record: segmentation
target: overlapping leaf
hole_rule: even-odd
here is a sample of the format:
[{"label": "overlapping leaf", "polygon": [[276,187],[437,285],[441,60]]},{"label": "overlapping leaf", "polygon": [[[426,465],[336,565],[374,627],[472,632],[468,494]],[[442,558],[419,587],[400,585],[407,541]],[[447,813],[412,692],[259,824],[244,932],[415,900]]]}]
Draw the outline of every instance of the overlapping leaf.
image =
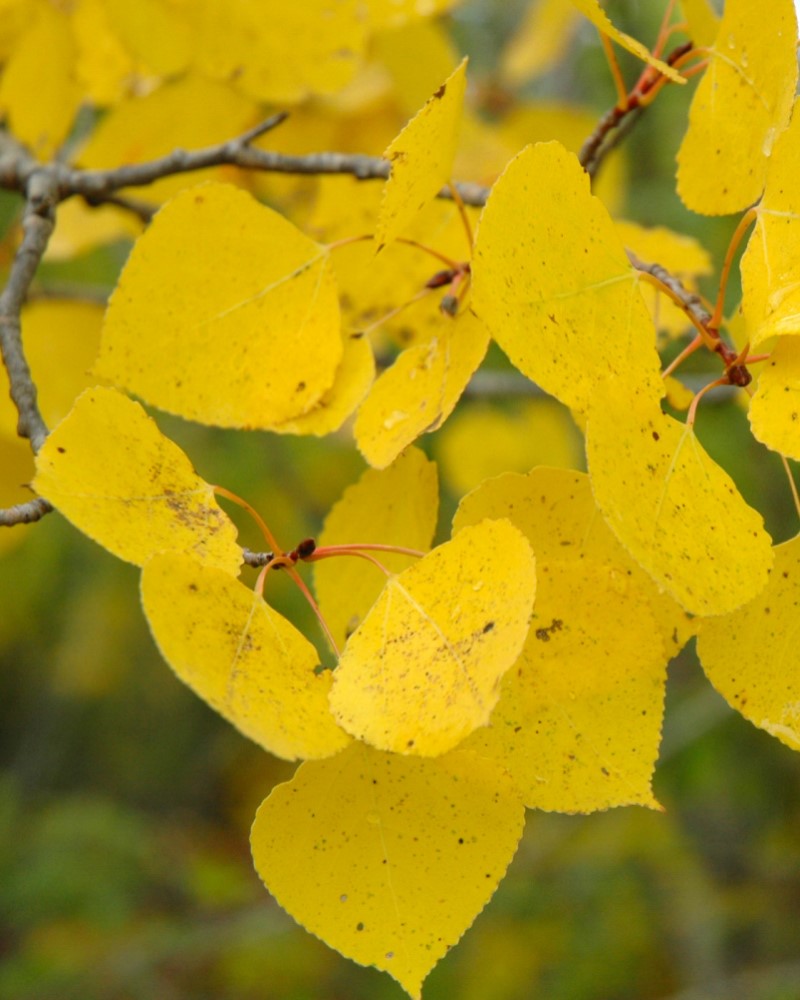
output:
[{"label": "overlapping leaf", "polygon": [[372,610],[350,638],[336,670],[331,699],[334,716],[348,732],[380,749],[431,756],[449,751],[478,726],[486,725],[499,696],[500,680],[519,655],[527,633],[536,584],[533,556],[526,538],[506,520],[486,521],[468,528],[400,574],[390,578]]},{"label": "overlapping leaf", "polygon": [[658,70],[674,82],[684,83],[685,79],[671,66],[651,54],[642,43],[616,28],[609,19],[597,0],[572,0],[573,4],[596,26],[599,31],[611,38],[624,48]]},{"label": "overlapping leaf", "polygon": [[790,458],[800,461],[800,336],[779,337],[759,377],[757,390],[751,401],[748,414],[752,431],[755,437],[770,448]]},{"label": "overlapping leaf", "polygon": [[84,391],[68,416],[53,430],[37,456],[37,474],[32,486],[79,529],[122,559],[141,565],[158,551],[183,551],[206,564],[236,574],[242,559],[234,525],[215,502],[213,489],[196,474],[184,452],[162,434],[140,406],[112,389],[97,388]]},{"label": "overlapping leaf", "polygon": [[383,155],[391,162],[391,175],[385,186],[381,211],[375,237],[379,245],[384,245],[397,237],[412,220],[451,178],[466,85],[466,60],[464,60],[388,147]]},{"label": "overlapping leaf", "polygon": [[605,567],[613,581],[613,587],[623,600],[643,601],[658,623],[664,647],[672,657],[677,654],[694,631],[691,620],[670,595],[664,592],[626,551],[599,515],[587,475],[570,469],[539,467],[525,475],[506,473],[485,482],[462,500],[453,521],[453,533],[487,518],[507,518],[526,535],[539,561],[546,564],[569,559]]},{"label": "overlapping leaf", "polygon": [[572,408],[582,411],[588,407],[596,384],[610,374],[632,373],[654,392],[660,391],[659,361],[655,350],[653,325],[639,288],[638,279],[604,206],[590,193],[589,180],[576,158],[556,142],[528,147],[513,160],[496,183],[481,217],[474,254],[472,307],[514,364],[525,374]]},{"label": "overlapping leaf", "polygon": [[332,386],[342,354],[337,293],[326,251],[273,211],[255,202],[248,193],[226,185],[208,184],[182,192],[162,210],[135,246],[109,305],[96,372],[164,410],[207,423],[228,427],[267,428],[295,419],[311,410]]},{"label": "overlapping leaf", "polygon": [[678,154],[678,191],[685,204],[694,211],[712,215],[741,211],[760,198],[768,161],[775,139],[788,122],[797,83],[797,30],[793,0],[774,0],[770,7],[768,31],[764,23],[762,8],[748,0],[727,0],[718,33],[709,55],[709,65],[695,93],[689,113],[689,125]]},{"label": "overlapping leaf", "polygon": [[[424,552],[429,549],[435,531],[438,507],[438,486],[435,466],[419,450],[411,448],[390,467],[384,471],[367,470],[357,482],[348,488],[329,512],[318,540],[318,547],[344,544],[367,543],[402,547]],[[337,643],[344,643],[373,605],[385,583],[385,576],[361,558],[337,558],[320,560],[314,564],[315,589],[320,608]],[[413,557],[393,552],[375,552],[382,564],[391,572],[399,572],[413,563]]]},{"label": "overlapping leaf", "polygon": [[328,757],[342,749],[350,740],[335,724],[327,702],[332,678],[329,672],[317,673],[320,657],[309,641],[257,594],[223,570],[205,566],[179,553],[164,553],[151,558],[143,568],[141,590],[145,613],[158,648],[177,675],[216,711],[269,752],[287,759]]},{"label": "overlapping leaf", "polygon": [[730,705],[755,725],[765,730],[794,750],[800,750],[800,539],[796,538],[775,547],[775,560],[768,585],[756,598],[732,614],[706,620],[701,623],[698,644],[698,654],[708,678]]},{"label": "overlapping leaf", "polygon": [[502,768],[471,753],[457,752],[431,760],[382,753],[356,744],[332,759],[302,764],[291,782],[276,787],[259,809],[250,836],[256,869],[277,901],[307,929],[354,961],[386,971],[416,1000],[429,971],[457,941],[490,898],[514,854],[522,832],[525,812],[516,789]]},{"label": "overlapping leaf", "polygon": [[644,594],[628,586],[615,567],[605,566],[589,558],[545,561],[537,557],[538,593],[530,630],[521,658],[503,681],[501,696],[488,727],[475,731],[463,746],[497,761],[511,773],[528,807],[569,812],[588,812],[613,806],[635,804],[656,807],[651,782],[660,741],[667,657]]},{"label": "overlapping leaf", "polygon": [[757,208],[757,220],[741,262],[743,294],[742,304],[748,340],[754,347],[775,334],[800,334],[800,272],[797,261],[797,245],[800,238],[800,194],[797,183],[797,165],[800,154],[800,114],[797,105],[790,125],[777,139],[769,161],[763,198]]},{"label": "overlapping leaf", "polygon": [[383,468],[390,464],[403,449],[423,433],[437,430],[452,412],[471,378],[483,359],[489,343],[489,332],[478,318],[467,311],[453,317],[441,316],[441,332],[431,340],[405,350],[388,370],[378,378],[360,409],[354,427],[356,440],[360,451],[373,467]]},{"label": "overlapping leaf", "polygon": [[729,476],[704,452],[692,429],[663,414],[656,398],[621,380],[611,379],[597,388],[587,424],[587,456],[594,497],[608,524],[631,554],[688,612],[700,615],[725,614],[752,599],[765,585],[772,558],[769,535],[764,531],[762,517],[745,503]]}]

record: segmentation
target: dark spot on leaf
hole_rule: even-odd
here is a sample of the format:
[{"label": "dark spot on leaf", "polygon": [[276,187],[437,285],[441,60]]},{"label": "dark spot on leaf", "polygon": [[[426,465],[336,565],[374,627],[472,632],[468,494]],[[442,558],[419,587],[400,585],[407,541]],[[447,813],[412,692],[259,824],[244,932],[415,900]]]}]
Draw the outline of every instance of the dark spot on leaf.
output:
[{"label": "dark spot on leaf", "polygon": [[306,383],[304,381],[300,381],[297,385],[295,391],[299,393],[303,391],[306,387]]},{"label": "dark spot on leaf", "polygon": [[66,453],[66,449],[64,447],[58,446],[57,449],[58,453],[62,454]]},{"label": "dark spot on leaf", "polygon": [[198,588],[196,584],[194,583],[190,583],[189,586],[189,590],[193,592],[197,592]]},{"label": "dark spot on leaf", "polygon": [[356,926],[356,930],[360,932],[364,930],[364,926],[363,922],[359,922]]},{"label": "dark spot on leaf", "polygon": [[482,631],[484,635],[485,634],[491,631],[495,627],[495,623],[492,621],[488,621],[484,626]]},{"label": "dark spot on leaf", "polygon": [[433,98],[437,99],[441,99],[444,95],[446,91],[446,84],[443,83],[437,90],[433,95]]},{"label": "dark spot on leaf", "polygon": [[660,438],[660,436],[656,430],[652,431],[652,436],[655,441],[658,441]]}]

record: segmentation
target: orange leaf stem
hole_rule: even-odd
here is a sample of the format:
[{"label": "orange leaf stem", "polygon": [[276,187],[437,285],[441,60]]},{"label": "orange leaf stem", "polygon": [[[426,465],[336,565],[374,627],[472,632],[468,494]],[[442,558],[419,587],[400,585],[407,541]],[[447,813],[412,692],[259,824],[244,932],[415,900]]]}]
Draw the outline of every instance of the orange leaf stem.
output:
[{"label": "orange leaf stem", "polygon": [[219,485],[213,485],[212,489],[214,493],[224,497],[235,503],[247,511],[255,521],[262,533],[268,545],[276,555],[283,551],[274,536],[258,512],[246,501],[234,493]]},{"label": "orange leaf stem", "polygon": [[711,330],[718,330],[722,322],[726,289],[734,256],[745,233],[757,217],[757,208],[751,208],[743,216],[739,222],[730,240],[723,265],[715,310],[708,325]]}]

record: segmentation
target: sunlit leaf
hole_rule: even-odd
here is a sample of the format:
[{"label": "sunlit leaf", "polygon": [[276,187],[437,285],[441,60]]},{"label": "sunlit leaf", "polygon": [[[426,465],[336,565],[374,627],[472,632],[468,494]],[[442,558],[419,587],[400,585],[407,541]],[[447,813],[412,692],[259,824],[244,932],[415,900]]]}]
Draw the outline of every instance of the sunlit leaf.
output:
[{"label": "sunlit leaf", "polygon": [[8,128],[17,139],[32,150],[35,156],[43,158],[51,157],[66,137],[79,106],[81,95],[74,73],[75,51],[67,15],[50,3],[34,2],[29,5],[30,24],[4,67],[0,84],[0,109],[4,113]]},{"label": "sunlit leaf", "polygon": [[613,581],[613,586],[624,600],[645,602],[659,626],[664,646],[672,656],[676,655],[693,633],[692,621],[670,595],[664,592],[626,551],[599,514],[587,475],[570,469],[539,467],[525,475],[506,473],[483,483],[471,493],[463,498],[453,520],[453,533],[487,518],[507,518],[526,535],[538,559],[549,565],[559,560],[572,559],[604,567]]},{"label": "sunlit leaf", "polygon": [[719,18],[712,6],[710,0],[680,0],[680,6],[687,24],[687,33],[696,46],[711,47],[717,37],[719,26]]},{"label": "sunlit leaf", "polygon": [[753,435],[768,447],[790,458],[800,460],[800,336],[779,337],[768,359],[764,364],[760,375],[756,392],[751,401],[748,413]]},{"label": "sunlit leaf", "polygon": [[705,452],[691,429],[661,412],[657,400],[623,381],[612,379],[598,387],[587,425],[587,455],[594,496],[607,522],[630,554],[688,611],[697,615],[724,614],[751,600],[764,587],[772,558],[769,535],[764,531],[762,517],[745,503],[729,476]]},{"label": "sunlit leaf", "polygon": [[378,244],[383,245],[396,238],[412,220],[451,178],[466,85],[466,61],[465,59],[440,87],[385,151],[384,156],[391,164],[391,175],[385,186],[379,220],[375,235]]},{"label": "sunlit leaf", "polygon": [[767,168],[765,192],[757,210],[756,224],[741,261],[743,295],[742,302],[747,338],[753,347],[776,334],[800,334],[800,281],[797,264],[797,245],[800,238],[800,194],[797,183],[797,165],[800,154],[800,114],[795,104],[795,113],[788,128],[778,136]]},{"label": "sunlit leaf", "polygon": [[794,750],[800,750],[800,537],[775,547],[775,560],[767,586],[755,599],[732,614],[705,620],[701,623],[698,644],[698,654],[708,678],[730,705],[756,726],[766,731]]},{"label": "sunlit leaf", "polygon": [[597,0],[571,0],[574,4],[597,28],[601,32],[612,39],[624,48],[658,70],[674,82],[685,83],[685,79],[671,66],[651,54],[642,43],[616,28],[605,13]]},{"label": "sunlit leaf", "polygon": [[586,410],[598,381],[613,373],[631,373],[655,391],[660,387],[659,362],[655,349],[653,325],[639,288],[639,281],[604,206],[590,193],[589,180],[575,156],[555,142],[526,148],[510,163],[495,185],[481,217],[474,254],[472,307],[488,326],[494,338],[522,372],[573,409]]},{"label": "sunlit leaf", "polygon": [[67,417],[51,433],[37,456],[34,489],[48,500],[79,529],[120,558],[141,565],[157,551],[178,551],[193,555],[195,559],[235,575],[241,563],[241,551],[236,543],[236,528],[215,502],[212,488],[197,475],[185,454],[160,431],[141,406],[112,389],[97,388],[84,391]]},{"label": "sunlit leaf", "polygon": [[250,837],[255,866],[276,901],[310,931],[352,960],[390,973],[415,1000],[419,1000],[422,983],[433,966],[455,944],[492,895],[515,852],[524,825],[524,808],[509,776],[494,763],[461,751],[433,760],[380,753],[358,743],[332,759],[302,764],[291,782],[277,786],[258,810]]},{"label": "sunlit leaf", "polygon": [[403,449],[423,433],[437,430],[452,412],[471,378],[483,359],[489,343],[489,332],[478,318],[468,312],[464,312],[452,318],[440,313],[441,332],[431,340],[405,350],[390,367],[378,378],[360,409],[354,428],[359,450],[373,467],[383,468],[392,462]]},{"label": "sunlit leaf", "polygon": [[775,139],[788,122],[797,83],[797,29],[793,0],[772,0],[768,25],[764,23],[763,10],[749,0],[727,0],[717,36],[708,56],[709,64],[693,98],[689,115],[689,126],[678,154],[678,191],[685,204],[694,211],[712,215],[741,211],[757,200],[762,191],[768,161]]},{"label": "sunlit leaf", "polygon": [[142,602],[153,636],[161,652],[176,674],[217,712],[269,752],[287,759],[328,757],[346,746],[350,738],[335,724],[329,708],[330,672],[318,673],[319,655],[309,641],[291,624],[248,587],[223,570],[205,566],[179,553],[164,553],[153,557],[144,566],[141,585]]},{"label": "sunlit leaf", "polygon": [[667,658],[645,597],[619,578],[618,570],[589,559],[544,561],[537,557],[538,593],[530,630],[521,658],[504,679],[500,699],[488,727],[475,731],[464,746],[495,760],[510,771],[528,807],[569,812],[585,812],[628,804],[657,806],[650,785],[660,742]]},{"label": "sunlit leaf", "polygon": [[[383,471],[367,470],[356,483],[349,487],[329,512],[317,542],[319,547],[343,544],[368,543],[402,547],[426,552],[430,547],[436,525],[438,506],[438,486],[435,466],[418,449],[410,448],[393,465]],[[327,623],[337,643],[344,643],[373,605],[385,583],[385,577],[377,568],[361,558],[338,557],[314,562],[314,576],[317,599]],[[382,564],[392,572],[400,572],[412,563],[414,557],[390,552],[373,552]]]},{"label": "sunlit leaf", "polygon": [[331,387],[342,355],[337,292],[326,251],[273,211],[255,202],[249,194],[231,186],[210,184],[184,191],[162,209],[133,249],[109,305],[96,373],[167,411],[198,421],[229,427],[268,428],[308,413]]},{"label": "sunlit leaf", "polygon": [[466,529],[400,574],[390,578],[375,605],[348,642],[335,673],[331,703],[336,720],[353,735],[381,749],[431,756],[446,752],[479,726],[486,725],[499,696],[500,680],[519,655],[528,629],[536,582],[533,556],[526,538],[506,520],[488,521]]}]

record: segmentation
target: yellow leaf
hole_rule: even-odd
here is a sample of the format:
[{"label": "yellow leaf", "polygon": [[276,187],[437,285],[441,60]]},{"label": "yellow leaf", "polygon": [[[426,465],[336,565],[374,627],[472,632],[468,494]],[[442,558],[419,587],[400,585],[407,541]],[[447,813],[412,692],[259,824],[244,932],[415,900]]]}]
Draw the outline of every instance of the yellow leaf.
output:
[{"label": "yellow leaf", "polygon": [[81,94],[74,76],[75,49],[67,16],[46,1],[29,5],[30,24],[5,65],[0,84],[0,109],[5,113],[7,129],[21,142],[30,148],[35,156],[45,160],[53,156],[67,135],[79,106]]},{"label": "yellow leaf", "polygon": [[501,64],[501,72],[504,80],[510,85],[515,87],[552,69],[562,59],[573,36],[578,14],[572,0],[538,0],[529,4],[522,19],[504,52]]},{"label": "yellow leaf", "polygon": [[[438,486],[435,466],[418,449],[410,448],[392,466],[382,471],[366,470],[357,483],[347,488],[341,498],[329,511],[318,541],[319,547],[343,544],[365,543],[399,546],[425,552],[430,548],[436,525],[438,505]],[[355,629],[375,602],[385,582],[384,574],[360,558],[337,558],[314,562],[315,589],[320,608],[337,643],[343,643]],[[380,562],[392,572],[399,572],[410,565],[412,557],[398,553],[377,552]]]},{"label": "yellow leaf", "polygon": [[276,213],[254,201],[248,193],[230,186],[210,184],[184,191],[160,211],[132,251],[108,308],[96,373],[159,407],[190,419],[226,427],[267,429],[309,412],[332,386],[342,354],[337,293],[327,252]]},{"label": "yellow leaf", "polygon": [[348,732],[380,749],[431,756],[449,751],[478,726],[486,725],[499,696],[500,679],[517,659],[527,633],[536,584],[534,560],[526,538],[506,520],[486,521],[464,530],[405,571],[390,578],[375,605],[347,643],[335,673],[330,700],[335,718]]},{"label": "yellow leaf", "polygon": [[593,23],[598,30],[612,39],[628,51],[657,69],[664,75],[674,82],[685,83],[685,79],[672,67],[654,56],[638,41],[615,27],[600,6],[598,0],[571,0],[579,11]]},{"label": "yellow leaf", "polygon": [[667,659],[655,621],[642,594],[619,587],[618,571],[589,559],[556,560],[545,562],[537,556],[538,593],[529,635],[517,666],[504,678],[501,696],[488,727],[474,732],[464,747],[495,760],[512,774],[527,807],[568,812],[586,812],[633,803],[657,808],[650,784],[659,749]]},{"label": "yellow leaf", "polygon": [[[5,509],[31,500],[30,490],[24,485],[29,483],[33,474],[33,459],[28,443],[19,438],[13,439],[0,435],[0,468],[2,472],[0,479],[0,509]],[[21,524],[13,527],[0,527],[0,557],[24,540],[30,529]],[[11,402],[3,397],[0,401],[0,427],[5,421],[5,408],[13,409]]]},{"label": "yellow leaf", "polygon": [[465,751],[425,760],[382,753],[357,744],[332,759],[302,764],[291,782],[277,786],[258,810],[250,837],[255,867],[275,899],[302,925],[353,961],[389,972],[415,1000],[419,1000],[422,983],[431,969],[456,943],[492,895],[514,854],[524,825],[524,809],[509,776],[495,764]]},{"label": "yellow leaf", "polygon": [[128,52],[149,71],[158,75],[176,75],[186,70],[190,62],[194,41],[187,15],[186,5],[165,0],[139,0],[135,3],[130,3],[125,0],[104,0],[112,24],[116,33]]},{"label": "yellow leaf", "polygon": [[[293,4],[278,0],[206,0],[189,13],[194,25],[194,53],[198,69],[214,78],[234,83],[237,88],[259,101],[281,104],[296,102],[312,94],[325,94],[338,90],[351,78],[361,58],[365,42],[365,26],[357,0],[307,0]],[[287,59],[287,44],[292,56]]]},{"label": "yellow leaf", "polygon": [[55,230],[49,242],[45,257],[46,262],[70,260],[100,245],[123,240],[133,241],[144,230],[144,224],[130,212],[112,205],[89,206],[81,200],[72,198],[59,205]]},{"label": "yellow leaf", "polygon": [[757,220],[741,261],[743,295],[742,302],[747,337],[752,346],[758,346],[775,334],[800,334],[800,275],[797,262],[797,245],[800,238],[800,195],[797,188],[797,165],[800,154],[800,104],[796,104],[791,124],[778,136],[768,163],[764,195],[757,209]]},{"label": "yellow leaf", "polygon": [[178,677],[225,719],[269,752],[285,759],[328,757],[344,748],[350,740],[334,721],[327,701],[332,678],[329,670],[318,674],[319,655],[305,637],[256,593],[223,570],[205,566],[181,554],[173,552],[156,555],[144,565],[141,584],[142,602],[153,636],[161,652]]},{"label": "yellow leaf", "polygon": [[[582,461],[582,444],[569,411],[555,400],[544,397],[511,401],[501,409],[492,403],[480,401],[461,406],[435,440],[436,455],[442,478],[454,496],[461,497],[487,479],[505,472],[524,473],[538,464],[572,468]],[[488,516],[509,516],[504,513]]]},{"label": "yellow leaf", "polygon": [[37,456],[34,489],[52,503],[75,526],[121,559],[140,565],[158,551],[180,551],[192,554],[197,560],[235,575],[241,563],[241,551],[236,542],[236,528],[216,503],[212,488],[197,475],[185,454],[160,431],[141,406],[112,389],[98,388],[82,392],[70,414],[53,430]]},{"label": "yellow leaf", "polygon": [[376,468],[386,468],[402,450],[421,434],[437,430],[452,412],[471,378],[483,359],[489,344],[489,334],[482,322],[469,312],[463,312],[454,318],[440,313],[440,333],[431,340],[405,350],[397,359],[376,381],[359,411],[354,428],[358,448],[369,463]]},{"label": "yellow leaf", "polygon": [[698,654],[709,680],[730,705],[756,726],[766,731],[794,750],[800,750],[800,588],[800,538],[796,538],[775,547],[775,560],[767,586],[754,600],[730,615],[705,620],[699,625]]},{"label": "yellow leaf", "polygon": [[[193,150],[229,140],[254,124],[260,113],[256,104],[222,84],[191,74],[159,87],[144,96],[134,96],[116,105],[91,133],[77,157],[81,165],[93,169],[113,169],[121,163],[135,164],[165,156],[177,148]],[[204,171],[188,173],[162,179],[144,188],[127,189],[134,196],[156,206],[179,192],[207,180],[221,179],[231,168],[211,168]]]},{"label": "yellow leaf", "polygon": [[369,23],[372,30],[397,27],[441,14],[459,5],[462,0],[364,0]]},{"label": "yellow leaf", "polygon": [[687,33],[696,46],[708,47],[712,46],[718,33],[720,19],[711,5],[710,0],[680,0],[680,6],[687,24]]},{"label": "yellow leaf", "polygon": [[[417,19],[378,34],[373,41],[374,52],[382,67],[390,74],[394,100],[405,117],[412,115],[424,104],[439,82],[450,74],[458,61],[457,49],[450,35],[440,23],[425,19]],[[392,8],[396,10],[396,4],[392,3]]]},{"label": "yellow leaf", "polygon": [[384,157],[391,162],[391,175],[385,186],[375,240],[381,246],[395,239],[451,178],[466,85],[466,58],[385,150]]},{"label": "yellow leaf", "polygon": [[[598,381],[613,373],[632,373],[655,392],[662,390],[652,322],[639,288],[639,281],[604,206],[590,193],[589,180],[575,156],[555,142],[526,148],[510,163],[495,185],[481,217],[474,254],[472,307],[488,326],[494,338],[522,372],[573,409],[586,410]],[[520,212],[520,205],[535,204],[535,210]]]},{"label": "yellow leaf", "polygon": [[694,398],[694,393],[683,383],[673,376],[668,376],[664,381],[666,393],[666,399],[670,406],[679,411],[684,411],[688,410]]},{"label": "yellow leaf", "polygon": [[453,521],[454,535],[467,525],[475,524],[486,518],[508,518],[528,539],[538,559],[548,564],[567,558],[603,566],[610,574],[617,592],[626,600],[644,601],[659,625],[664,646],[672,657],[676,655],[694,632],[692,622],[672,597],[663,592],[622,546],[599,514],[587,475],[570,469],[538,467],[524,475],[508,473],[487,481],[462,499]]},{"label": "yellow leaf", "polygon": [[752,431],[755,437],[769,448],[795,460],[800,460],[800,336],[787,336],[778,338],[768,361],[764,363],[758,382],[757,390],[751,401],[748,413]]},{"label": "yellow leaf", "polygon": [[104,0],[76,0],[72,9],[71,23],[76,49],[76,73],[89,99],[94,103],[102,105],[114,104],[126,94],[131,86],[136,68],[130,53],[124,47],[115,29],[108,3]]},{"label": "yellow leaf", "polygon": [[356,333],[342,338],[343,351],[342,359],[337,369],[333,385],[323,395],[317,404],[305,414],[276,425],[272,429],[278,433],[323,436],[337,431],[366,395],[374,380],[375,372],[375,360],[369,340],[362,334]]},{"label": "yellow leaf", "polygon": [[689,612],[698,615],[725,614],[752,599],[765,585],[772,558],[769,535],[764,531],[762,517],[745,503],[729,476],[705,452],[691,429],[661,412],[656,399],[620,380],[610,380],[597,388],[587,427],[587,457],[595,499],[610,527],[635,559]]},{"label": "yellow leaf", "polygon": [[726,0],[719,32],[709,54],[709,64],[693,98],[689,115],[689,125],[678,154],[678,191],[686,206],[695,211],[712,215],[742,211],[759,198],[763,188],[768,159],[776,136],[789,121],[797,80],[797,29],[793,0],[773,0],[766,25],[762,8],[750,0]]}]

